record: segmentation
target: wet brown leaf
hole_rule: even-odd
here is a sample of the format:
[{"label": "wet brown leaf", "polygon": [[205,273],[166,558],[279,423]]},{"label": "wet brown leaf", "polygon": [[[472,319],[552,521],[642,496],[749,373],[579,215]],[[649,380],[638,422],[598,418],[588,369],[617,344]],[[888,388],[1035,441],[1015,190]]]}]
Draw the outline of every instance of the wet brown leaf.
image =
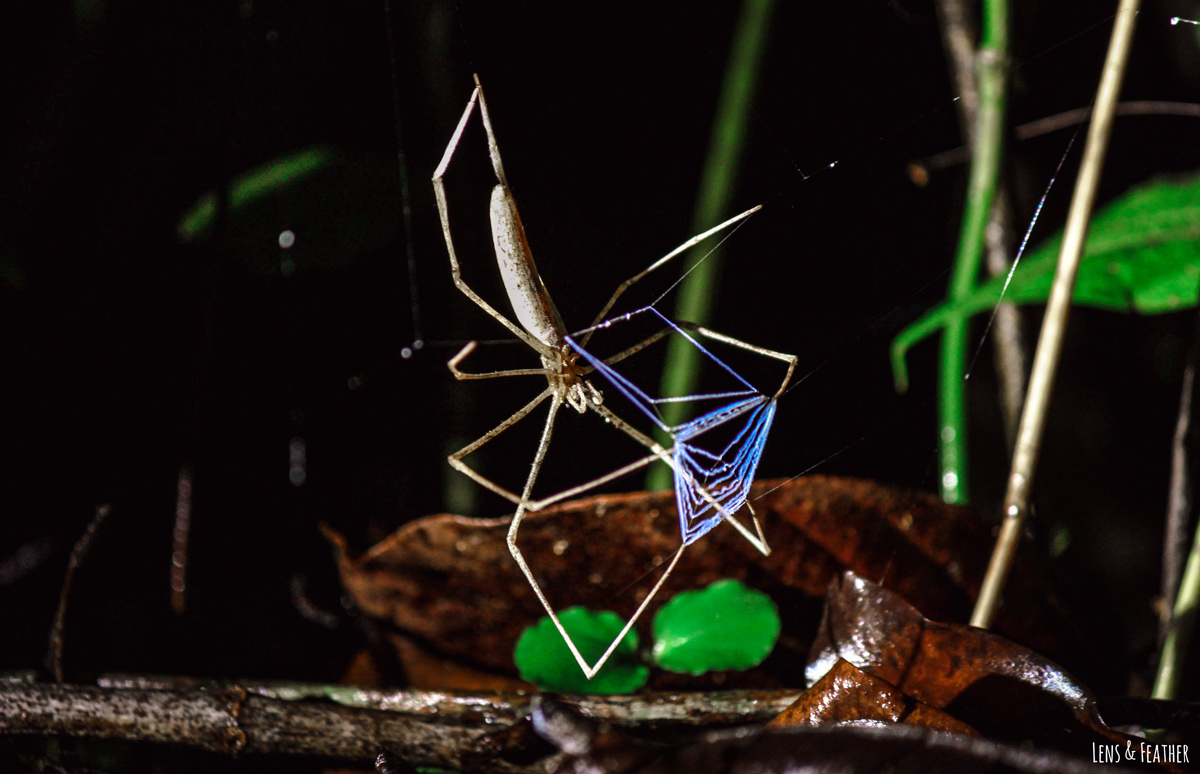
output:
[{"label": "wet brown leaf", "polygon": [[907,696],[893,685],[860,669],[844,659],[839,659],[827,673],[768,725],[772,727],[810,726],[851,721],[872,721],[907,724],[937,729],[953,733],[976,735],[976,731],[965,723],[933,707]]},{"label": "wet brown leaf", "polygon": [[1034,740],[1078,754],[1094,744],[1120,743],[1122,750],[1131,738],[1110,729],[1099,716],[1093,694],[1051,660],[994,633],[974,627],[930,621],[897,594],[847,571],[829,589],[825,614],[809,661],[808,680],[815,683],[840,660],[845,660],[916,699],[968,723],[989,738],[1016,741]]},{"label": "wet brown leaf", "polygon": [[[966,510],[945,505],[932,495],[890,488],[867,481],[813,475],[788,481],[758,481],[751,496],[774,551],[766,558],[755,552],[733,529],[721,525],[688,549],[669,581],[640,622],[646,627],[659,606],[679,591],[699,588],[721,578],[736,578],[771,595],[780,607],[785,629],[774,655],[758,670],[715,676],[721,686],[798,684],[827,585],[845,569],[878,579],[941,619],[966,619],[990,550],[990,533]],[[441,514],[408,524],[360,556],[352,556],[343,537],[325,528],[336,550],[343,585],[364,614],[417,639],[442,656],[494,671],[513,672],[512,650],[519,633],[544,613],[506,548],[508,518],[483,520]],[[591,497],[526,515],[519,544],[556,610],[578,605],[630,615],[658,577],[657,573],[680,543],[674,497],[668,492]],[[1036,646],[1058,639],[1061,616],[1043,601],[1041,607],[997,624]],[[698,687],[694,679],[660,674],[656,687]],[[1046,599],[1044,588],[1030,598]]]}]

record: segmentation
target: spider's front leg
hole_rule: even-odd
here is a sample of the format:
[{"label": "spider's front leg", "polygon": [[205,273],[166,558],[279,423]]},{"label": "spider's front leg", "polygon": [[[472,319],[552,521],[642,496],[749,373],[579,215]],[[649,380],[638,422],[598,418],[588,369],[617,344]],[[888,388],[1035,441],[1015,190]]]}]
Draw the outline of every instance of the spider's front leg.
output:
[{"label": "spider's front leg", "polygon": [[[440,220],[451,266],[452,279],[456,287],[474,303],[518,338],[543,355],[558,342],[554,336],[555,325],[561,333],[562,324],[537,273],[503,170],[480,85],[476,77],[476,86],[436,169],[432,178]],[[498,183],[493,190],[491,209],[492,231],[497,260],[511,301],[521,325],[516,324],[503,315],[471,288],[463,279],[450,224],[444,177],[457,149],[466,126],[475,108],[479,103],[489,143],[489,149]],[[456,363],[470,353],[464,351],[452,362]]]}]

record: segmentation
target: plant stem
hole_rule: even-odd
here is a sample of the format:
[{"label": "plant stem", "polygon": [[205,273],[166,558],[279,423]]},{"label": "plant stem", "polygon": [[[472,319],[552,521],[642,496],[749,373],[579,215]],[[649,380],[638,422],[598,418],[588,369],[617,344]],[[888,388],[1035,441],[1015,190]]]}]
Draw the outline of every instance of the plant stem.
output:
[{"label": "plant stem", "polygon": [[1192,420],[1192,407],[1197,403],[1195,399],[1197,367],[1200,363],[1200,307],[1197,307],[1192,341],[1188,353],[1182,381],[1180,401],[1172,447],[1172,473],[1169,487],[1167,515],[1164,532],[1159,643],[1164,643],[1173,619],[1172,607],[1178,595],[1179,586],[1188,551],[1188,526],[1191,522],[1195,504],[1193,480],[1198,457],[1193,453],[1196,444],[1198,428]]},{"label": "plant stem", "polygon": [[1020,538],[1044,428],[1047,409],[1059,358],[1074,284],[1083,249],[1112,125],[1116,105],[1132,39],[1139,0],[1121,0],[1096,99],[1096,104],[1067,220],[1056,273],[1039,338],[1004,503],[1004,518],[971,621],[972,625],[988,628],[993,620],[1000,603],[1000,596]]},{"label": "plant stem", "polygon": [[[964,215],[950,287],[951,302],[960,302],[970,294],[976,285],[983,253],[986,229],[996,197],[1003,151],[1003,130],[1006,109],[1009,11],[1007,0],[990,0],[985,4],[982,37],[976,60],[979,103],[972,140],[973,156]],[[943,500],[951,504],[967,501],[967,440],[965,414],[965,380],[969,318],[961,316],[948,322],[942,337],[939,378],[939,432],[941,473],[939,481]]]},{"label": "plant stem", "polygon": [[82,535],[77,541],[70,554],[56,613],[50,632],[46,664],[57,682],[62,683],[64,679],[63,664],[64,636],[67,604],[75,574],[89,553],[94,542],[96,533],[111,512],[111,506],[105,504],[97,507],[95,514]]},{"label": "plant stem", "polygon": [[1176,696],[1181,673],[1183,655],[1187,652],[1194,624],[1195,608],[1200,595],[1200,541],[1194,538],[1185,565],[1184,558],[1187,547],[1187,525],[1192,519],[1195,508],[1194,477],[1197,459],[1194,453],[1197,429],[1192,417],[1197,386],[1196,373],[1200,360],[1200,308],[1198,308],[1194,333],[1183,378],[1180,403],[1172,453],[1172,471],[1164,543],[1162,590],[1162,611],[1160,615],[1160,641],[1162,649],[1152,695],[1155,699],[1172,699]]},{"label": "plant stem", "polygon": [[1178,595],[1174,601],[1173,616],[1161,654],[1151,698],[1160,699],[1174,699],[1177,693],[1184,660],[1194,627],[1197,604],[1200,600],[1200,551],[1197,547],[1200,543],[1200,524],[1196,535],[1193,539],[1193,545],[1186,564]]},{"label": "plant stem", "polygon": [[[741,10],[721,91],[693,217],[692,232],[699,233],[722,219],[728,210],[746,134],[746,130],[774,0],[745,0]],[[681,285],[674,313],[674,318],[703,325],[709,322],[720,264],[719,251],[714,251],[693,269]],[[680,396],[695,392],[699,379],[699,354],[695,348],[677,337],[669,339],[660,395]],[[669,468],[658,464],[648,471],[646,488],[652,491],[672,488],[672,475]],[[663,417],[668,426],[681,423],[685,404],[672,403],[665,406]],[[659,442],[670,447],[670,440],[660,434]]]}]

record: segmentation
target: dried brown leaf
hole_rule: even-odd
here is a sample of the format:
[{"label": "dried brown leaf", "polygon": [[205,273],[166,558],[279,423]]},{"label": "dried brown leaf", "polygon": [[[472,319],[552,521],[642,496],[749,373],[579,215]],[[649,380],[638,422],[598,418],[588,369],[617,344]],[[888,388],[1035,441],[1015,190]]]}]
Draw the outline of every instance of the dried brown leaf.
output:
[{"label": "dried brown leaf", "polygon": [[810,726],[851,721],[873,721],[921,726],[959,734],[976,735],[976,731],[967,724],[929,705],[909,697],[893,685],[860,669],[844,659],[839,659],[827,673],[768,725],[773,727]]},{"label": "dried brown leaf", "polygon": [[[785,628],[775,655],[756,671],[716,676],[723,686],[798,684],[827,584],[845,569],[885,580],[885,584],[941,618],[966,619],[990,551],[990,534],[968,511],[943,504],[934,496],[852,479],[813,476],[784,481],[760,481],[753,486],[752,498],[774,552],[763,558],[732,529],[722,525],[690,547],[641,623],[648,624],[658,607],[679,591],[700,588],[720,578],[735,578],[768,593],[780,606]],[[352,556],[344,538],[327,527],[326,534],[335,547],[343,585],[364,614],[417,639],[436,653],[490,670],[512,673],[512,649],[520,632],[544,613],[505,545],[509,518],[482,520],[441,514],[409,523],[360,556]],[[557,610],[577,604],[630,616],[680,542],[675,500],[669,492],[595,496],[527,514],[519,538],[522,551]],[[1017,634],[1040,643],[1062,630],[1051,607],[1020,618]],[[657,687],[698,687],[693,679],[658,675]]]},{"label": "dried brown leaf", "polygon": [[903,694],[951,714],[993,739],[1021,741],[1032,740],[1078,753],[1093,744],[1119,743],[1123,749],[1130,738],[1109,728],[1101,719],[1091,692],[1054,662],[997,634],[974,627],[930,621],[897,594],[847,571],[829,589],[825,614],[809,661],[808,680],[815,683],[841,659],[898,688]]}]

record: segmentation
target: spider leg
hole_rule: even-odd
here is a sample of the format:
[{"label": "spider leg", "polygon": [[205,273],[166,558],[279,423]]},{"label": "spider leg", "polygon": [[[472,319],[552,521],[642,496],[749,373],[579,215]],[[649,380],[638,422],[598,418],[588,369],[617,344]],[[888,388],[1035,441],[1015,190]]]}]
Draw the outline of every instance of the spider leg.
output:
[{"label": "spider leg", "polygon": [[547,368],[535,369],[516,369],[485,372],[465,372],[458,369],[459,364],[477,348],[478,342],[470,340],[447,364],[456,379],[461,380],[472,380],[511,376],[518,376],[535,375],[550,376],[557,373]]},{"label": "spider leg", "polygon": [[[637,609],[594,666],[586,667],[581,659],[580,664],[589,679],[599,671],[660,590],[674,569],[682,555],[686,546],[682,544],[672,559],[666,570],[640,604]],[[559,626],[560,632],[566,637],[565,631]]]},{"label": "spider leg", "polygon": [[474,78],[476,86],[476,93],[479,99],[482,120],[487,138],[489,149],[489,155],[496,178],[501,185],[508,187],[507,179],[503,168],[500,151],[495,136],[479,76],[475,74]]},{"label": "spider leg", "polygon": [[745,526],[701,488],[697,488],[704,497],[722,513],[723,519],[737,530],[753,547],[765,556],[770,556],[771,549],[767,542],[757,516],[747,500],[746,506],[750,508],[754,527],[757,535],[752,534]]},{"label": "spider leg", "polygon": [[548,444],[548,434],[553,425],[553,420],[562,401],[553,386],[548,386],[535,398],[508,418],[476,440],[459,450],[448,456],[448,462],[454,468],[490,491],[518,505],[520,515],[525,509],[537,511],[541,508],[541,504],[529,503],[527,499],[508,490],[484,476],[463,462],[463,458],[477,450],[525,417],[549,397],[554,397],[541,444],[534,465],[531,469],[531,476],[526,486],[526,492],[531,491],[532,485]]},{"label": "spider leg", "polygon": [[[477,85],[471,96],[432,179],[445,243],[448,251],[453,281],[456,287],[473,302],[516,336],[541,354],[546,354],[548,348],[528,332],[499,312],[467,285],[463,279],[451,232],[444,182],[443,177],[464,132],[467,123],[482,92]],[[504,171],[499,166],[498,149],[494,149],[494,139],[489,131],[489,144],[494,150],[493,165],[500,176]]]},{"label": "spider leg", "polygon": [[741,349],[788,363],[788,368],[784,378],[773,398],[778,399],[786,391],[798,362],[797,356],[768,349],[716,332],[695,324],[681,321],[677,324],[681,327],[691,330],[706,338],[721,342]]},{"label": "spider leg", "polygon": [[677,256],[711,236],[735,224],[761,209],[763,205],[758,205],[688,240],[657,260],[639,273],[621,283],[593,321],[591,327],[581,340],[581,345],[586,345],[593,331],[606,317],[621,295],[637,282],[653,271],[661,267]]},{"label": "spider leg", "polygon": [[763,545],[766,545],[766,539],[759,520],[753,507],[748,500],[745,504],[747,508],[750,512],[757,536]]},{"label": "spider leg", "polygon": [[549,446],[556,414],[564,401],[558,392],[553,392],[552,402],[540,442],[523,489],[522,497],[517,500],[517,509],[511,522],[507,537],[507,544],[510,552],[536,596],[567,645],[585,675],[590,679],[600,667],[594,669],[588,665],[562,624],[525,559],[517,543],[518,533],[527,510],[528,499],[531,494]]}]

